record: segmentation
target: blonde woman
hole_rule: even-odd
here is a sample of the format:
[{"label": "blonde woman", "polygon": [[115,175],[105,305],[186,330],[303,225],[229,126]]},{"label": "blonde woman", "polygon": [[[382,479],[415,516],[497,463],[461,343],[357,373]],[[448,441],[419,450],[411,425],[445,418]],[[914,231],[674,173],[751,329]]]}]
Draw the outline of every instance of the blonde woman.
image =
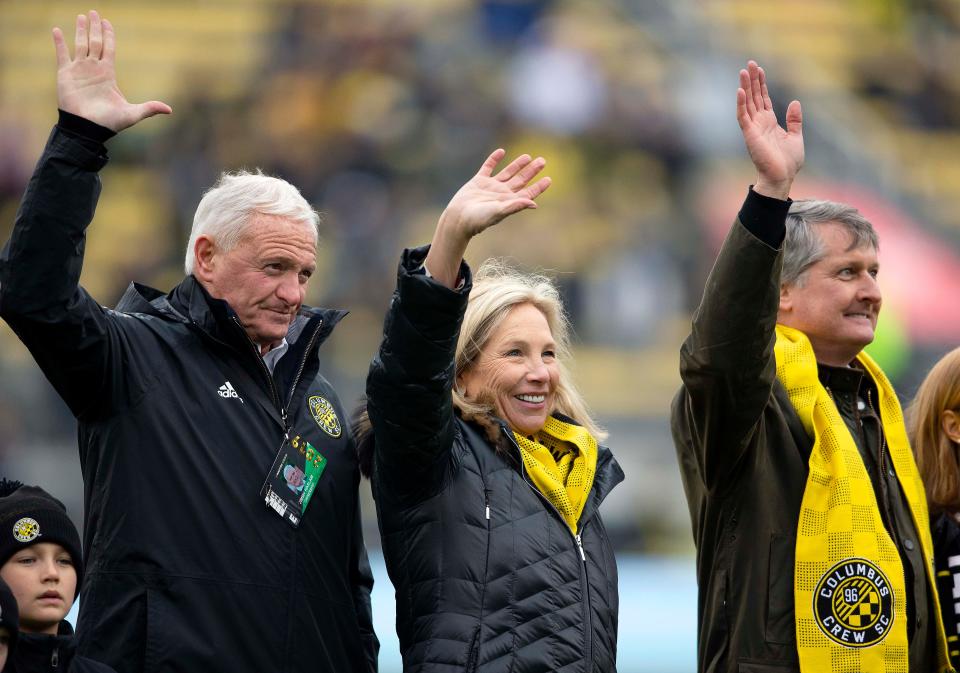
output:
[{"label": "blonde woman", "polygon": [[960,628],[960,599],[956,592],[960,584],[960,457],[960,347],[950,352],[934,365],[922,384],[907,412],[908,430],[919,470],[924,483],[930,511],[934,550],[934,558],[941,611],[947,636],[951,638],[950,659],[954,668],[960,667],[960,649],[955,645]]},{"label": "blonde woman", "polygon": [[524,274],[496,262],[483,265],[474,279],[462,257],[471,238],[511,214],[535,206],[535,200],[549,185],[549,178],[538,178],[545,161],[523,155],[496,174],[492,171],[505,153],[498,149],[454,197],[441,217],[431,246],[404,252],[380,350],[373,362],[367,384],[368,408],[375,441],[366,444],[387,568],[396,590],[398,633],[405,671],[615,671],[618,599],[615,557],[598,511],[601,501],[624,476],[609,450],[599,445],[604,435],[589,414],[564,364],[569,357],[569,329],[556,287],[545,277]]}]

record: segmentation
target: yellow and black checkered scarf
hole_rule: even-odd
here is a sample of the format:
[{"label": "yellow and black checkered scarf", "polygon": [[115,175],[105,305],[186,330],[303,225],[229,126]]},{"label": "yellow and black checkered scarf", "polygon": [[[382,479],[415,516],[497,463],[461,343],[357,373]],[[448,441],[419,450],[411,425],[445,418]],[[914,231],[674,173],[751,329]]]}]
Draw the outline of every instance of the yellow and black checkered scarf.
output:
[{"label": "yellow and black checkered scarf", "polygon": [[547,420],[542,430],[532,437],[526,437],[517,433],[513,433],[523,459],[525,468],[535,486],[556,508],[573,533],[577,533],[578,522],[594,480],[598,452],[596,439],[582,426],[564,422],[552,416]]},{"label": "yellow and black checkered scarf", "polygon": [[[855,443],[826,388],[820,383],[814,351],[807,337],[799,331],[778,324],[775,351],[777,374],[809,435],[814,439],[797,530],[794,584],[797,647],[802,673],[846,673],[907,671],[909,661],[906,616],[906,592],[901,558],[881,519],[874,489]],[[891,460],[910,508],[923,551],[930,586],[935,587],[932,563],[932,545],[924,489],[909,446],[900,405],[886,376],[869,356],[862,352],[857,358],[878,388],[881,421]],[[938,671],[949,670],[943,626],[938,617]]]}]

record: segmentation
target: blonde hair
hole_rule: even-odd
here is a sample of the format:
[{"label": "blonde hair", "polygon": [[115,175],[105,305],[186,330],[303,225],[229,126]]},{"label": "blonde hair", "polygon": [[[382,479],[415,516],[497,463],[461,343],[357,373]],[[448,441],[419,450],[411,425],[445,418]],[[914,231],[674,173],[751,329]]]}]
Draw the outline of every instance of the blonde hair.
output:
[{"label": "blonde hair", "polygon": [[943,412],[950,410],[960,413],[960,348],[956,348],[938,361],[930,371],[918,390],[906,413],[908,431],[919,471],[924,483],[931,511],[960,512],[960,466],[957,455],[958,448],[942,429]]},{"label": "blonde hair", "polygon": [[[485,345],[513,307],[530,303],[545,316],[556,346],[556,355],[559,372],[554,408],[550,412],[560,412],[583,426],[600,442],[608,436],[591,415],[565,364],[570,358],[571,328],[558,290],[549,278],[541,274],[527,274],[513,268],[501,259],[490,259],[483,263],[476,273],[461,328],[455,356],[455,374],[457,378],[476,364]],[[497,412],[492,404],[482,401],[488,396],[481,391],[477,401],[466,400],[455,381],[453,388],[453,404],[466,416],[481,416]]]}]

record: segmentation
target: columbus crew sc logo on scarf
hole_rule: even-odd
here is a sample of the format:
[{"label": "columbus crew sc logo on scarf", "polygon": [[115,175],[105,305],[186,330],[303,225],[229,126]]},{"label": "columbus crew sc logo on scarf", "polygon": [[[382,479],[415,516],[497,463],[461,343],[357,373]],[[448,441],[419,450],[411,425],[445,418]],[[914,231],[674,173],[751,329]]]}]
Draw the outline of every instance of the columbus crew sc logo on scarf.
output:
[{"label": "columbus crew sc logo on scarf", "polygon": [[893,622],[893,593],[887,579],[877,566],[865,559],[853,558],[839,562],[820,578],[814,596],[814,613],[817,624],[830,639],[841,645],[855,648],[868,647],[881,641],[888,633]]}]

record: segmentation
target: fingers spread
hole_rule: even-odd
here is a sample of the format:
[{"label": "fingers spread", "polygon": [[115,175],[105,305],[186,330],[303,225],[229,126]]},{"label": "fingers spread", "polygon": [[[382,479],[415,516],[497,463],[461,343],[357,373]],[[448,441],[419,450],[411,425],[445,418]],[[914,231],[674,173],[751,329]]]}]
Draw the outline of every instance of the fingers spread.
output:
[{"label": "fingers spread", "polygon": [[736,114],[738,123],[742,131],[746,126],[750,120],[747,110],[749,98],[743,88],[738,88],[737,93]]},{"label": "fingers spread", "polygon": [[756,110],[751,93],[751,84],[748,71],[742,68],[739,73],[740,85],[739,91],[744,91],[744,110],[747,119],[755,116]]},{"label": "fingers spread", "polygon": [[504,204],[496,220],[498,222],[502,220],[506,217],[525,209],[536,209],[537,205],[532,200],[526,199],[515,199]]},{"label": "fingers spread", "polygon": [[102,25],[100,17],[96,11],[91,10],[89,16],[89,57],[99,60],[102,56],[103,50],[103,40]]},{"label": "fingers spread", "polygon": [[115,33],[112,25],[108,20],[104,19],[102,21],[103,33],[103,60],[113,61],[115,56]]},{"label": "fingers spread", "polygon": [[488,177],[492,175],[493,170],[498,163],[502,160],[506,153],[504,149],[498,148],[487,158],[481,166],[477,174],[479,175]]},{"label": "fingers spread", "polygon": [[802,135],[802,110],[800,102],[794,99],[789,105],[787,110],[785,119],[787,132],[792,134],[796,133]]},{"label": "fingers spread", "polygon": [[510,181],[520,171],[532,161],[532,160],[529,154],[524,154],[516,158],[496,175],[496,179],[505,182]]},{"label": "fingers spread", "polygon": [[754,107],[758,112],[764,109],[759,77],[759,67],[755,61],[749,61],[748,65],[748,69],[751,87],[748,93],[752,98]]},{"label": "fingers spread", "polygon": [[764,69],[759,68],[759,78],[761,93],[764,109],[769,110],[773,109],[772,101],[770,97],[766,81]]},{"label": "fingers spread", "polygon": [[[532,201],[535,199],[548,189],[552,183],[552,179],[549,177],[543,177],[535,183],[531,185],[521,192],[520,193],[524,195]],[[534,203],[531,207],[537,207]]]},{"label": "fingers spread", "polygon": [[77,16],[76,24],[74,57],[78,59],[87,57],[89,49],[87,30],[87,16],[82,14]]},{"label": "fingers spread", "polygon": [[510,188],[515,191],[521,189],[535,177],[545,167],[546,161],[542,157],[538,157],[527,164],[507,183]]},{"label": "fingers spread", "polygon": [[53,34],[57,63],[58,68],[65,66],[70,62],[70,57],[68,48],[62,31],[58,28],[53,28]]},{"label": "fingers spread", "polygon": [[172,114],[172,108],[168,105],[160,101],[150,101],[136,106],[135,116],[137,117],[136,121],[138,121],[159,114]]}]

